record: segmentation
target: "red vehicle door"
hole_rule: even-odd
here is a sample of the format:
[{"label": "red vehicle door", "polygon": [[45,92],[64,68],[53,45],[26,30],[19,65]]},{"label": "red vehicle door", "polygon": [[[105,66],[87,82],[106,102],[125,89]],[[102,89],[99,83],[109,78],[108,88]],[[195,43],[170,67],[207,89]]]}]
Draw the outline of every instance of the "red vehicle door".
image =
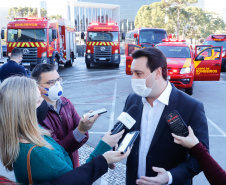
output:
[{"label": "red vehicle door", "polygon": [[[215,47],[203,45],[195,46],[195,57],[193,61],[194,61],[195,69],[195,73],[194,80],[197,81],[219,81],[220,77],[221,66],[222,60],[222,46],[217,46]],[[202,47],[206,47],[206,48],[198,52],[197,51],[198,48],[200,48],[200,46]]]},{"label": "red vehicle door", "polygon": [[141,49],[141,47],[137,45],[129,44],[128,43],[128,47],[125,48],[126,52],[125,50],[126,58],[126,73],[127,75],[131,75],[131,71],[130,67],[131,69],[131,64],[133,60],[132,56],[132,52],[138,49]]}]

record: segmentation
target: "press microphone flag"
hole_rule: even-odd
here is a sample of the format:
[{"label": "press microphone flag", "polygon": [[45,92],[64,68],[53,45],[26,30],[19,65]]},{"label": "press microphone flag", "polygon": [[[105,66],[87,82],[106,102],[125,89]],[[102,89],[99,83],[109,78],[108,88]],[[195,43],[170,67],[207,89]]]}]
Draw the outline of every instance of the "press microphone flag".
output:
[{"label": "press microphone flag", "polygon": [[127,112],[122,112],[117,119],[118,121],[114,126],[114,127],[111,131],[112,134],[116,134],[124,129],[124,128],[131,129],[136,122],[137,113],[139,109],[138,110],[138,106],[134,105],[130,107]]}]

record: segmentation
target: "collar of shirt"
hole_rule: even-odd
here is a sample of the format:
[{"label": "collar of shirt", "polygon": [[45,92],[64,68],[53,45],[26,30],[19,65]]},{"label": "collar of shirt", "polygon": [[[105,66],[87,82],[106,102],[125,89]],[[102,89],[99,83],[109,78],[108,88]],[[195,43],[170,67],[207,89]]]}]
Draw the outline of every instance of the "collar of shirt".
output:
[{"label": "collar of shirt", "polygon": [[[159,102],[163,103],[163,104],[167,105],[169,104],[169,100],[170,94],[172,90],[172,87],[170,82],[168,82],[166,87],[165,89],[159,97],[153,102],[153,106],[154,106]],[[142,97],[142,100],[143,104],[149,104],[146,99],[147,98]]]},{"label": "collar of shirt", "polygon": [[50,109],[56,111],[59,115],[60,110],[62,106],[62,101],[60,97],[56,102],[56,110],[55,110],[53,105],[47,102],[48,106]]}]

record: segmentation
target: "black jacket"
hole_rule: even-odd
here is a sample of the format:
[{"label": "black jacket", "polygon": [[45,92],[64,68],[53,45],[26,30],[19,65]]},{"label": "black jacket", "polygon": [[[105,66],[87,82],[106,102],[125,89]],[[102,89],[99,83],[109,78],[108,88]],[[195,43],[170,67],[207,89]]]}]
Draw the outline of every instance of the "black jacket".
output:
[{"label": "black jacket", "polygon": [[[146,159],[146,176],[156,176],[157,174],[152,169],[153,166],[163,168],[171,173],[173,178],[173,185],[186,185],[191,184],[192,177],[198,174],[201,170],[196,159],[188,155],[188,150],[180,145],[174,143],[174,139],[171,134],[171,131],[164,118],[164,116],[168,114],[173,110],[177,110],[187,125],[190,125],[198,139],[208,148],[209,144],[208,135],[208,129],[206,116],[205,116],[203,104],[184,93],[177,89],[172,84],[172,91],[170,95],[169,102],[168,106],[165,107],[161,116],[152,140]],[[138,137],[134,144],[131,152],[127,160],[126,185],[135,185],[138,170],[139,150],[140,137]],[[125,134],[128,132],[136,130],[140,130],[143,105],[141,97],[133,93],[129,95],[127,99],[125,104],[124,111],[125,112],[133,105],[137,105],[139,108],[137,119],[135,125],[130,129],[132,130],[127,130]]]},{"label": "black jacket", "polygon": [[10,60],[9,61],[0,67],[0,79],[2,83],[6,78],[7,78],[11,76],[17,75],[21,76],[25,75],[23,76],[28,76],[28,75],[24,67],[25,66],[20,65],[14,61]]},{"label": "black jacket", "polygon": [[93,158],[93,160],[85,164],[70,171],[54,180],[50,182],[46,182],[38,185],[89,185],[93,184],[96,180],[108,171],[108,166],[107,162],[103,156],[101,155],[98,156]]}]

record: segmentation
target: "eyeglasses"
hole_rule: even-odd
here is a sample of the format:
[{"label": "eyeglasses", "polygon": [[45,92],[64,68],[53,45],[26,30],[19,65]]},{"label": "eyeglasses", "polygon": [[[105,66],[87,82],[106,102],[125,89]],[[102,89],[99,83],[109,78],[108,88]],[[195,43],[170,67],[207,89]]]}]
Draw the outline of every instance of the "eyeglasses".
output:
[{"label": "eyeglasses", "polygon": [[44,84],[51,85],[55,85],[57,83],[55,82],[60,82],[60,83],[64,80],[60,77],[55,80],[50,80],[45,83],[37,83],[40,84]]}]

